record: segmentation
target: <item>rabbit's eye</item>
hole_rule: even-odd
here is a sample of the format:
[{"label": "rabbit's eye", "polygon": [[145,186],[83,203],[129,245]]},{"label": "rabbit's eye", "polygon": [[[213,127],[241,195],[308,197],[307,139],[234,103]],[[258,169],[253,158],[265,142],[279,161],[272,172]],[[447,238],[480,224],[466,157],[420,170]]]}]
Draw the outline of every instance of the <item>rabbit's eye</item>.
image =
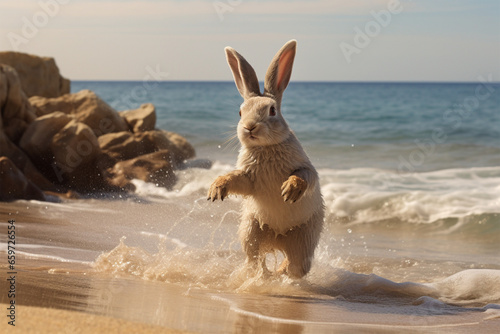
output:
[{"label": "rabbit's eye", "polygon": [[274,106],[271,106],[270,109],[269,114],[270,116],[274,116],[276,115],[276,111]]}]

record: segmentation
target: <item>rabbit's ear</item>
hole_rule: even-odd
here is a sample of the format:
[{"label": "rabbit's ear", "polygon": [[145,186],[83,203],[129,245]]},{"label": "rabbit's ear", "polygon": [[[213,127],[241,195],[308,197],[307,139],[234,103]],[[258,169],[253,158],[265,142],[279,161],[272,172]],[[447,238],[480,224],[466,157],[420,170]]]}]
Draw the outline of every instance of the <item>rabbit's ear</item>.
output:
[{"label": "rabbit's ear", "polygon": [[251,65],[247,62],[243,56],[230,47],[226,47],[225,49],[227,61],[233,74],[236,85],[238,90],[243,98],[246,99],[253,96],[257,96],[261,95],[258,80],[255,72]]},{"label": "rabbit's ear", "polygon": [[265,82],[265,88],[264,92],[273,96],[280,101],[281,97],[289,82],[291,76],[294,58],[296,51],[296,40],[290,40],[280,49],[274,57],[266,73]]}]

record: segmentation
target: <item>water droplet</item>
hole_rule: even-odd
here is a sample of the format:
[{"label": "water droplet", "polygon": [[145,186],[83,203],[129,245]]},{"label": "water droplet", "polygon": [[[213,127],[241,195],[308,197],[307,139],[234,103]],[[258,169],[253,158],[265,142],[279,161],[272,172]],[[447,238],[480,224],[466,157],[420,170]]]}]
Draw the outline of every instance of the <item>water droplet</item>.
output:
[{"label": "water droplet", "polygon": [[221,149],[221,145],[218,145],[218,149]]}]

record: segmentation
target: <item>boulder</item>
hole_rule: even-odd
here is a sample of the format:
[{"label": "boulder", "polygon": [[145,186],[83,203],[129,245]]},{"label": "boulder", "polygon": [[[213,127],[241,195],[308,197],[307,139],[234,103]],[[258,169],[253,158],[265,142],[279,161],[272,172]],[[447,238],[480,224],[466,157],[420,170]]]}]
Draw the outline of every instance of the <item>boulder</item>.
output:
[{"label": "boulder", "polygon": [[108,189],[107,184],[104,180],[101,170],[95,160],[102,154],[97,138],[90,127],[78,121],[71,116],[61,112],[55,112],[37,118],[28,128],[21,139],[20,146],[43,174],[51,181],[57,191],[65,191],[69,189],[84,192],[102,191]]},{"label": "boulder", "polygon": [[28,100],[21,87],[20,81],[15,69],[9,66],[0,64],[0,129],[2,129],[10,140],[14,143],[18,143],[20,138],[27,127],[36,117],[32,108]]},{"label": "boulder", "polygon": [[125,190],[134,190],[135,186],[131,182],[131,180],[136,179],[155,184],[158,187],[164,187],[171,190],[177,179],[171,163],[171,153],[167,150],[162,150],[150,154],[142,155],[136,158],[119,162],[115,164],[109,174],[108,182],[112,185]]},{"label": "boulder", "polygon": [[161,130],[153,130],[137,133],[123,132],[104,135],[98,138],[99,144],[104,154],[116,162],[131,159],[141,155],[152,153],[161,150],[169,150],[171,161],[174,167],[180,164],[185,160],[194,157],[195,153],[194,149],[187,141],[184,137],[174,133]]},{"label": "boulder", "polygon": [[0,156],[4,156],[9,158],[16,166],[19,170],[23,171],[26,178],[32,182],[40,188],[44,190],[55,190],[53,184],[39,172],[25,153],[10,141],[10,140],[0,128]]},{"label": "boulder", "polygon": [[53,153],[51,149],[51,142],[53,137],[71,121],[74,119],[72,117],[61,112],[55,112],[38,118],[33,122],[29,126],[24,133],[20,141],[20,146],[29,157],[38,167],[42,172],[51,174],[52,166],[54,159]]},{"label": "boulder", "polygon": [[103,152],[104,153],[115,160],[115,162],[131,159],[141,155],[152,153],[158,150],[155,140],[145,133],[141,133],[119,132],[121,133],[116,133],[104,135],[98,138],[99,144]]},{"label": "boulder", "polygon": [[89,126],[98,137],[105,134],[130,130],[124,119],[110,106],[93,92],[89,90],[83,90],[74,94],[67,94],[57,98],[32,97],[29,100],[32,105],[37,116],[43,116],[58,111],[71,115],[77,120]]},{"label": "boulder", "polygon": [[20,78],[22,89],[28,97],[35,96],[41,96],[49,98],[61,96],[70,92],[70,81],[61,76],[54,59],[49,57],[40,57],[24,53],[10,52],[0,52],[0,64],[7,64],[14,68],[17,72]]},{"label": "boulder", "polygon": [[32,200],[45,200],[45,195],[39,188],[30,181],[24,175],[8,157],[0,157],[0,201],[10,201],[19,199]]},{"label": "boulder", "polygon": [[36,169],[26,154],[16,145],[20,140],[22,135],[29,125],[36,117],[32,108],[28,100],[21,87],[19,79],[15,69],[9,66],[0,64],[0,156],[8,157],[13,164],[20,170],[24,172],[26,177],[40,188],[49,190],[53,188],[52,184]]},{"label": "boulder", "polygon": [[76,120],[72,120],[59,131],[55,134],[50,143],[50,148],[54,161],[53,169],[58,182],[63,183],[66,187],[89,190],[88,186],[94,187],[94,185],[90,185],[89,180],[94,180],[94,183],[100,183],[96,180],[101,179],[100,172],[95,163],[96,159],[101,153],[96,136],[90,127]]},{"label": "boulder", "polygon": [[163,149],[169,149],[172,153],[173,157],[173,161],[176,166],[184,163],[184,161],[195,157],[196,153],[194,147],[188,142],[186,138],[174,132],[167,131],[163,130],[156,130],[156,132],[161,134],[160,138],[164,137],[168,140],[161,140],[161,143],[158,144],[159,147]]},{"label": "boulder", "polygon": [[141,104],[140,108],[136,109],[119,112],[120,116],[123,118],[128,125],[130,130],[135,133],[140,132],[154,130],[156,122],[156,114],[154,105],[150,103]]}]

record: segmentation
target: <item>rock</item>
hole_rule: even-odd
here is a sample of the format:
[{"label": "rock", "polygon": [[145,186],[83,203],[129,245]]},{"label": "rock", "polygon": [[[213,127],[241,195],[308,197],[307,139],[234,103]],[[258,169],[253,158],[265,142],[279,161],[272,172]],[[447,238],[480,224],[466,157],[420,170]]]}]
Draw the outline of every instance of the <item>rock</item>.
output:
[{"label": "rock", "polygon": [[0,156],[8,157],[12,163],[25,174],[26,178],[42,189],[49,190],[54,188],[52,184],[36,169],[26,154],[16,146],[20,140],[22,135],[29,125],[36,117],[27,97],[22,90],[19,78],[16,72],[12,67],[5,65],[0,65]]},{"label": "rock", "polygon": [[32,182],[44,191],[57,191],[57,187],[55,187],[53,183],[48,180],[33,164],[27,157],[25,164],[20,168],[23,172],[27,179]]},{"label": "rock", "polygon": [[4,156],[9,158],[16,166],[20,170],[22,170],[28,180],[32,182],[40,188],[44,190],[55,190],[55,188],[50,181],[45,178],[35,167],[31,161],[25,153],[10,141],[10,139],[0,130],[0,156]]},{"label": "rock", "polygon": [[95,194],[134,188],[130,180],[137,179],[171,189],[176,181],[175,168],[185,168],[189,166],[185,161],[195,156],[195,150],[184,137],[174,133],[156,129],[156,112],[153,104],[143,104],[139,108],[119,113],[91,91],[85,90],[69,95],[69,81],[61,77],[54,60],[13,52],[0,52],[0,158],[0,194],[0,200],[25,199],[50,199],[56,196],[74,196],[75,192]]},{"label": "rock", "polygon": [[142,104],[139,109],[130,110],[119,112],[120,116],[123,118],[128,125],[131,131],[135,133],[140,132],[154,130],[156,123],[156,114],[154,105],[150,103]]},{"label": "rock", "polygon": [[0,201],[10,201],[19,199],[32,200],[45,200],[45,196],[41,190],[24,176],[24,175],[8,157],[0,157]]},{"label": "rock", "polygon": [[66,191],[70,189],[82,192],[94,192],[104,191],[108,188],[101,171],[96,162],[97,157],[101,156],[101,151],[97,138],[91,128],[68,115],[61,112],[55,112],[36,119],[28,128],[21,139],[20,146],[43,174],[51,181],[57,191]]},{"label": "rock", "polygon": [[36,117],[30,104],[22,89],[17,73],[12,67],[5,65],[0,65],[0,156],[4,156],[9,158],[11,162],[15,164],[18,169],[24,172],[27,179],[43,189],[52,189],[53,187],[49,181],[36,169],[26,154],[15,145],[20,141],[22,135],[29,125]]},{"label": "rock", "polygon": [[29,100],[33,107],[37,116],[46,115],[58,111],[71,115],[77,120],[89,126],[98,137],[105,134],[130,130],[124,119],[114,109],[101,99],[93,92],[89,90],[83,90],[74,94],[67,94],[57,98],[32,97]]},{"label": "rock", "polygon": [[90,183],[99,183],[98,179],[101,178],[100,172],[95,163],[96,159],[101,153],[97,138],[91,128],[82,123],[72,120],[59,131],[55,134],[50,143],[50,150],[54,158],[53,167],[57,181],[71,188],[83,189],[87,191],[92,189],[95,185]]},{"label": "rock", "polygon": [[161,130],[153,130],[139,133],[122,132],[104,135],[98,138],[99,144],[103,153],[116,162],[131,159],[138,156],[155,152],[161,150],[169,150],[174,168],[185,160],[194,157],[195,153],[194,149],[187,141],[184,137],[174,133]]},{"label": "rock", "polygon": [[21,87],[21,84],[18,76],[16,72],[12,67],[5,65],[0,65],[0,129],[2,129],[10,140],[14,143],[18,143],[20,138],[27,127],[36,117],[32,108],[28,100]]},{"label": "rock", "polygon": [[22,89],[28,97],[35,96],[41,96],[49,98],[61,96],[70,92],[70,81],[61,76],[54,59],[49,57],[40,57],[23,53],[15,52],[0,52],[0,64],[7,64],[14,68],[18,73],[21,83]]},{"label": "rock", "polygon": [[136,179],[155,184],[156,186],[171,189],[175,183],[177,179],[172,166],[170,152],[167,150],[162,150],[150,154],[142,155],[136,158],[119,162],[112,168],[108,182],[113,185],[125,190],[134,190],[135,186],[131,182],[131,180]]},{"label": "rock", "polygon": [[38,118],[33,122],[29,126],[24,133],[20,142],[20,146],[29,157],[45,175],[50,175],[54,173],[53,166],[54,158],[51,146],[52,138],[71,121],[73,120],[73,118],[61,112],[55,112]]},{"label": "rock", "polygon": [[167,140],[158,145],[161,148],[169,149],[172,152],[174,164],[178,165],[182,164],[184,161],[195,157],[196,153],[194,147],[188,142],[186,138],[176,133],[163,130],[155,130],[163,135],[158,137],[164,136]]},{"label": "rock", "polygon": [[123,132],[108,134],[102,136],[98,138],[99,145],[104,154],[105,154],[114,160],[114,163],[134,158],[141,155],[155,152],[157,148],[154,142],[150,140],[142,140],[144,136],[141,133],[135,134],[126,131]]}]

